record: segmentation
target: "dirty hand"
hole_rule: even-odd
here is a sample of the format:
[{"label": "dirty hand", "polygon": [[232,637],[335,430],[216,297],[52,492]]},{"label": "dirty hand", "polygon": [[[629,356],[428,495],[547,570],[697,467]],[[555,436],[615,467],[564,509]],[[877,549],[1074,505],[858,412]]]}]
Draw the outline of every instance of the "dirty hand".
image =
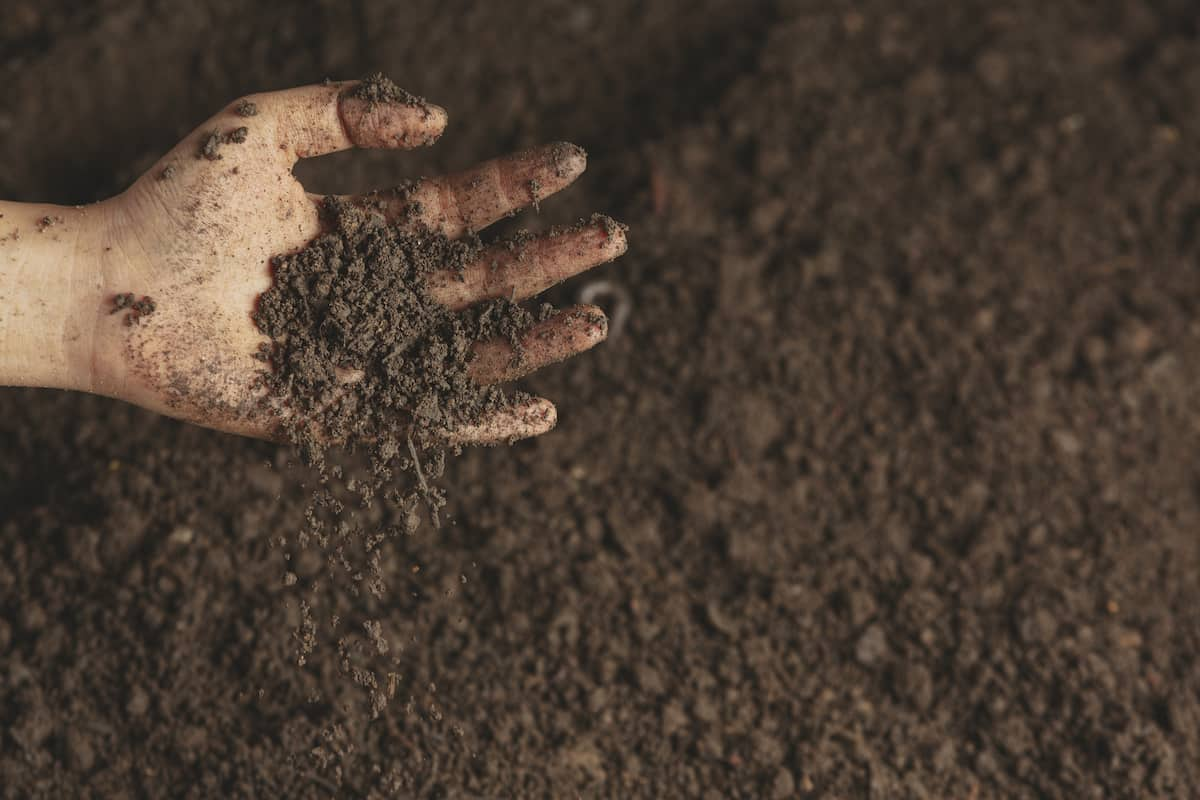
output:
[{"label": "dirty hand", "polygon": [[[406,149],[435,142],[447,123],[445,111],[415,98],[369,99],[355,96],[356,82],[323,84],[251,96],[234,102],[191,133],[123,194],[87,208],[0,202],[0,384],[54,387],[96,392],[212,428],[266,438],[278,436],[279,417],[262,402],[261,374],[268,367],[253,357],[266,340],[251,318],[257,299],[271,284],[270,259],[301,249],[320,233],[319,196],[307,193],[291,173],[296,161],[354,147]],[[473,232],[568,185],[585,169],[585,154],[573,145],[555,144],[497,159],[457,174],[422,181],[406,191],[373,195],[395,225],[429,227],[452,237]],[[436,300],[454,309],[493,297],[527,298],[564,279],[625,252],[624,234],[595,224],[568,235],[531,241],[520,261],[501,245],[486,251],[461,279],[435,273],[427,284]],[[607,330],[596,308],[582,314],[566,310],[533,328],[524,344],[523,372],[564,358],[601,342]],[[535,435],[554,427],[555,409],[547,400],[534,399],[455,432],[458,442],[493,442]],[[471,369],[481,384],[513,379],[507,343],[484,343]]]}]

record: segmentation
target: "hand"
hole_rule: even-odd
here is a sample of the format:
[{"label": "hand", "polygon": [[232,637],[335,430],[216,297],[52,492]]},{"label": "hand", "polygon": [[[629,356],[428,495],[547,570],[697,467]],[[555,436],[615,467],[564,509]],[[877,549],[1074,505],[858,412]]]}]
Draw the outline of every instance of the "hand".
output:
[{"label": "hand", "polygon": [[[355,147],[406,149],[434,142],[448,121],[443,109],[421,102],[373,102],[352,95],[357,83],[332,83],[246,97],[229,105],[189,135],[123,194],[91,207],[77,208],[0,203],[0,294],[43,305],[20,321],[0,317],[0,380],[9,383],[57,386],[101,393],[209,427],[264,438],[277,437],[280,421],[261,401],[259,381],[264,365],[253,357],[266,339],[250,318],[258,296],[270,286],[270,258],[303,248],[321,232],[317,195],[306,193],[291,171],[297,160]],[[412,189],[371,195],[395,225],[428,227],[454,238],[478,230],[567,186],[586,168],[580,148],[557,143],[485,163],[458,174],[421,181]],[[568,235],[531,241],[519,259],[503,246],[490,247],[462,279],[435,273],[427,284],[435,299],[454,309],[493,297],[527,298],[564,279],[625,252],[624,232],[597,223]],[[588,349],[606,337],[607,326],[598,309],[583,307],[563,311],[528,332],[521,373]],[[534,399],[455,432],[456,442],[493,442],[540,434],[554,427],[555,408],[548,400]],[[506,342],[482,343],[471,370],[481,385],[515,379]]]}]

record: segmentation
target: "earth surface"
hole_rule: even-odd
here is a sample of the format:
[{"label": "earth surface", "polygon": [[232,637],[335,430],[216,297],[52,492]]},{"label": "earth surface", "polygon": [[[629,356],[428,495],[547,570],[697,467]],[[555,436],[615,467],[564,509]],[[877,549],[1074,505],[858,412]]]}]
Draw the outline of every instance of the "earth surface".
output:
[{"label": "earth surface", "polygon": [[[111,400],[50,391],[0,389],[0,794],[6,797],[1193,797],[1200,794],[1200,119],[1200,19],[1191,0],[1012,2],[900,0],[409,2],[294,3],[7,0],[0,27],[0,197],[82,204],[118,192],[193,126],[239,94],[381,71],[451,111],[451,128],[435,148],[410,154],[350,152],[301,165],[312,191],[366,191],[546,141],[573,140],[590,151],[589,171],[577,185],[503,228],[541,230],[601,210],[631,225],[628,255],[548,293],[560,305],[586,293],[630,314],[605,345],[526,382],[561,407],[557,431],[511,448],[474,450],[446,463],[447,521],[388,544],[384,596],[321,580],[312,563],[286,564],[272,540],[301,526],[311,484],[287,448],[190,427]],[[390,703],[374,718],[349,673],[377,637],[387,637]],[[385,525],[396,510],[377,502],[364,518]]]}]

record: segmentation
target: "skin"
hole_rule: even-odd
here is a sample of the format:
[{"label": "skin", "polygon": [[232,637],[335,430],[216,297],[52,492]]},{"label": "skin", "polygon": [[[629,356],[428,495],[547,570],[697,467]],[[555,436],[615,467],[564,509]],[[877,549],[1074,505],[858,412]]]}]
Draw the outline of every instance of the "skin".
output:
[{"label": "skin", "polygon": [[[322,231],[317,207],[323,198],[306,192],[291,172],[296,161],[354,147],[405,149],[434,143],[448,122],[445,110],[429,104],[371,103],[351,96],[356,82],[323,84],[249,96],[230,104],[190,134],[124,193],[86,208],[0,201],[0,384],[59,388],[103,394],[200,425],[259,438],[279,438],[280,412],[263,403],[259,381],[265,366],[252,356],[266,339],[250,318],[258,296],[271,285],[270,258],[302,249]],[[380,204],[394,225],[431,227],[454,238],[478,230],[569,185],[587,166],[582,149],[557,143],[487,162],[458,174],[423,180],[414,187],[352,200]],[[497,296],[528,298],[558,282],[622,254],[627,246],[622,229],[596,224],[571,233],[531,241],[519,261],[500,245],[488,252],[459,279],[447,272],[430,276],[428,286],[435,299],[454,309]],[[589,349],[607,336],[607,321],[597,307],[579,306],[564,310],[527,332],[520,374]],[[452,433],[454,443],[492,443],[537,435],[553,428],[557,412],[548,400],[537,398]],[[483,385],[517,378],[506,342],[481,343],[471,373]],[[113,309],[125,293],[154,300],[152,313]]]}]

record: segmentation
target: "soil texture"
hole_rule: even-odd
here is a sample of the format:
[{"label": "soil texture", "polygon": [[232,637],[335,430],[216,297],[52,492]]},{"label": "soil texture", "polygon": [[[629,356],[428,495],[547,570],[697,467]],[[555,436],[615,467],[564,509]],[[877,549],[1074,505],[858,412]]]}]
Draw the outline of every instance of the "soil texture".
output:
[{"label": "soil texture", "polygon": [[[248,93],[381,71],[451,112],[451,126],[435,147],[410,153],[348,152],[302,164],[297,172],[313,193],[379,190],[541,142],[575,140],[590,152],[588,173],[552,202],[498,227],[539,229],[600,210],[632,225],[628,255],[546,294],[556,306],[594,297],[616,323],[606,344],[527,380],[561,409],[557,430],[533,442],[465,452],[435,479],[448,496],[441,526],[423,525],[348,559],[345,582],[327,578],[339,535],[406,527],[408,510],[391,503],[345,504],[326,549],[292,547],[320,478],[286,447],[209,432],[94,396],[17,389],[0,390],[0,792],[10,797],[1194,797],[1200,795],[1200,268],[1200,26],[1191,0],[1031,1],[840,0],[465,3],[305,1],[290,10],[228,1],[8,0],[0,28],[0,197],[80,203],[117,193],[211,112]],[[345,477],[365,470],[361,455],[341,458]],[[389,585],[372,591],[370,558]]]},{"label": "soil texture", "polygon": [[[324,202],[323,213],[330,230],[302,251],[273,260],[273,287],[261,296],[254,321],[274,341],[267,358],[273,369],[269,384],[273,400],[289,413],[288,436],[307,453],[324,449],[324,443],[371,444],[394,454],[409,437],[425,443],[443,439],[455,424],[478,422],[484,413],[504,405],[500,390],[477,387],[467,371],[476,343],[496,338],[512,340],[533,322],[532,315],[510,302],[492,301],[455,313],[436,303],[425,290],[425,278],[440,270],[463,270],[479,257],[482,247],[476,237],[455,241],[429,231],[403,232],[374,210],[333,198]],[[391,459],[381,458],[378,467],[383,470]]]}]

